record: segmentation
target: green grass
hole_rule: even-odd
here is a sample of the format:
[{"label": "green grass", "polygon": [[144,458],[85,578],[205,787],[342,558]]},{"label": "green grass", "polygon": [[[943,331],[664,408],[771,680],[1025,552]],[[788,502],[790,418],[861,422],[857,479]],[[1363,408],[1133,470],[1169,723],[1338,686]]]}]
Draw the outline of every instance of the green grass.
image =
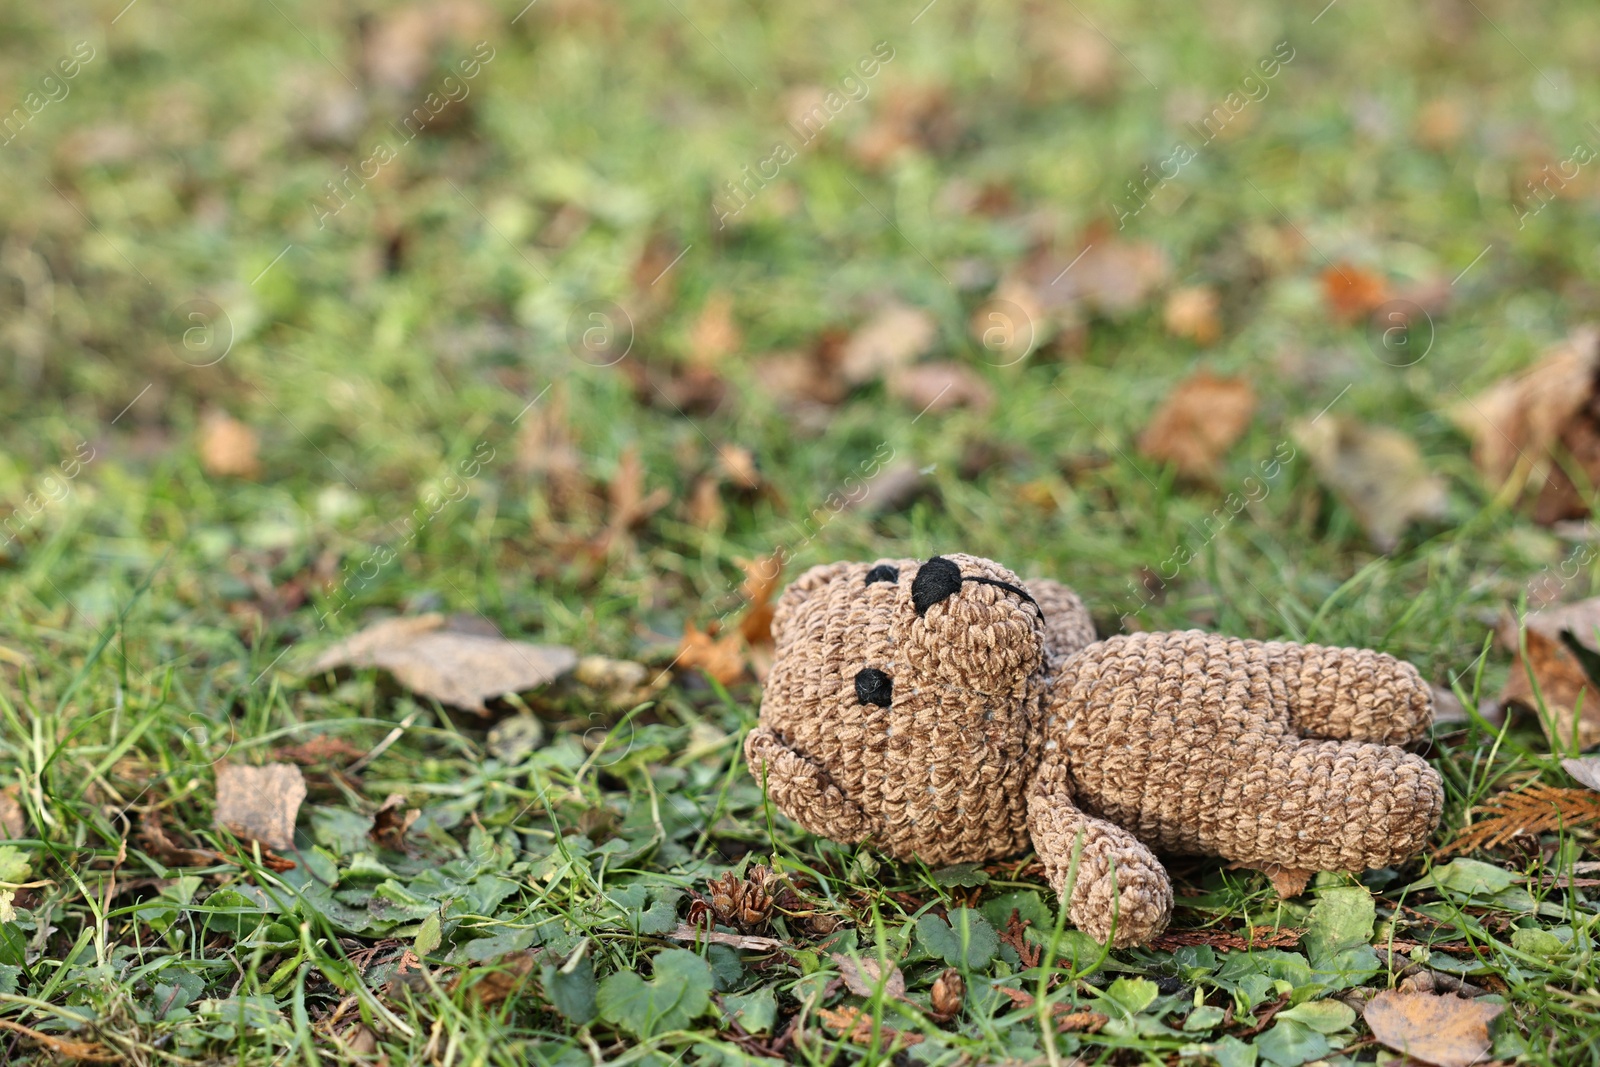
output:
[{"label": "green grass", "polygon": [[[1588,4],[1268,5],[811,4],[611,4],[595,0],[502,4],[436,52],[411,90],[383,89],[376,3],[0,6],[0,121],[21,105],[0,162],[0,667],[0,774],[26,813],[26,834],[0,852],[0,880],[18,884],[0,952],[0,1019],[116,1049],[132,1063],[739,1063],[773,1041],[739,1037],[722,1013],[773,1010],[784,1058],[803,1063],[1146,1062],[1187,1057],[1372,1060],[1361,1021],[1315,1042],[1265,1012],[1388,986],[1393,970],[1337,940],[1456,945],[1394,952],[1502,996],[1493,1056],[1537,1064],[1595,1063],[1600,1007],[1593,890],[1551,884],[1597,854],[1592,830],[1471,856],[1515,878],[1499,893],[1465,893],[1435,854],[1283,903],[1260,874],[1176,860],[1177,930],[1311,929],[1279,948],[1100,951],[1065,926],[1025,856],[980,873],[926,871],[807,837],[768,809],[737,752],[760,690],[683,673],[640,710],[569,693],[536,698],[545,744],[512,760],[493,755],[486,726],[358,675],[330,686],[297,673],[308,654],[380,615],[433,609],[484,614],[506,633],[665,668],[685,628],[740,609],[738,561],[788,549],[788,577],[821,560],[970,550],[1076,586],[1107,633],[1133,608],[1129,583],[1187,546],[1195,560],[1129,623],[1373,646],[1407,658],[1470,706],[1500,690],[1510,657],[1484,642],[1498,615],[1573,546],[1485,491],[1447,411],[1596,313],[1600,231],[1592,175],[1518,226],[1523,181],[1593,143],[1600,16]],[[1159,295],[999,369],[967,328],[996,279],[1044,242],[1065,258],[1112,236],[1160,245],[1178,283],[1221,292],[1224,336],[1204,350],[1164,332]],[[754,360],[858,325],[890,297],[927,309],[939,323],[938,355],[972,365],[997,392],[994,410],[919,413],[870,384],[818,419],[791,415]],[[1449,513],[1380,555],[1300,455],[1209,541],[1200,526],[1308,418],[1333,410],[1408,433],[1449,485]],[[355,772],[339,749],[311,764],[294,870],[274,872],[213,827],[214,768],[326,737],[368,753],[405,722],[400,738]],[[1170,387],[1197,367],[1251,377],[1262,405],[1213,486],[1190,486],[1135,455],[1133,440]],[[1442,848],[1486,797],[1531,782],[1572,785],[1531,721],[1442,727],[1429,752],[1449,787]],[[1397,369],[1325,310],[1319,277],[1333,261],[1448,291],[1427,357]],[[784,941],[784,951],[685,946],[665,938],[714,878],[764,863],[785,874],[794,895],[752,934]],[[867,88],[724,229],[712,201],[783,136],[795,89],[837,86],[880,41],[894,50]],[[1115,202],[1282,40],[1295,50],[1269,91],[1117,234]],[[730,296],[743,343],[719,365],[723,403],[677,410],[637,376],[668,384],[693,357],[692,325],[717,293]],[[851,147],[916,89],[942,92],[927,146],[874,168]],[[196,435],[209,412],[228,412],[260,437],[257,478],[212,477],[200,465]],[[919,493],[833,513],[826,501],[884,446],[924,473]],[[605,492],[633,454],[670,502],[604,549]],[[590,300],[629,307],[633,347],[612,367],[577,358],[568,331]],[[763,490],[722,489],[720,517],[697,521],[691,491],[736,446],[757,457]],[[408,142],[395,129],[483,40],[494,52],[427,132]],[[849,994],[833,953],[898,961],[910,1000]],[[921,1043],[891,1053],[845,1042],[818,1015],[852,1005]],[[368,818],[395,791],[422,812],[404,852],[371,845]],[[532,424],[570,434],[579,493],[555,493]],[[395,153],[334,215],[327,187],[383,144]],[[178,847],[230,852],[224,864],[166,867],[146,828],[158,822]],[[1039,1022],[1058,1003],[1107,1015],[1100,1033],[1054,1033]],[[1442,98],[1464,118],[1458,138],[1427,144],[1414,131]],[[952,965],[965,979],[960,1011],[935,1020],[930,985]],[[4,1033],[0,1062],[52,1062],[33,1038]],[[1054,57],[1075,48],[1105,62],[1086,89]],[[1003,189],[1010,208],[962,211],[962,189]],[[1593,564],[1561,589],[1566,600],[1594,592]],[[593,983],[606,990],[601,1017],[582,1023]],[[1031,930],[999,943],[1014,908]],[[996,983],[1045,997],[1020,1007]]]}]

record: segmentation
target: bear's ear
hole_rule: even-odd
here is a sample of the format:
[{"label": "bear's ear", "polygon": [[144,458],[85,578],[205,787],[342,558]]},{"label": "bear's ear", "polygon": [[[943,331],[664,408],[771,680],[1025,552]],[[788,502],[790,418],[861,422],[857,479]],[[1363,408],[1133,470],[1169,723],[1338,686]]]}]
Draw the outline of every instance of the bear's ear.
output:
[{"label": "bear's ear", "polygon": [[758,725],[745,739],[744,750],[751,773],[764,788],[780,811],[812,833],[843,843],[851,844],[861,841],[873,830],[872,821],[860,807],[846,796],[824,769],[790,748],[768,727]]},{"label": "bear's ear", "polygon": [[776,647],[781,648],[788,644],[791,638],[790,628],[801,608],[815,593],[857,565],[845,562],[813,566],[798,577],[785,589],[775,606],[771,630]]}]

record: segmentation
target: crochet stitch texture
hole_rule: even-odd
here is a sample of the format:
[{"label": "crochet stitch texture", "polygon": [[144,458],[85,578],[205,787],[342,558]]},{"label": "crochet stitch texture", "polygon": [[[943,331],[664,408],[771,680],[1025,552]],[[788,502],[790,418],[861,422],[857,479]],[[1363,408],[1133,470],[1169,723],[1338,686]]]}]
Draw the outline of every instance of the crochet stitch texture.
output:
[{"label": "crochet stitch texture", "polygon": [[809,831],[849,844],[866,840],[901,860],[915,857],[935,866],[993,859],[1034,847],[1057,893],[1065,893],[1074,848],[1081,848],[1067,910],[1077,928],[1119,947],[1146,942],[1164,930],[1173,905],[1170,880],[1154,853],[1215,855],[1256,868],[1357,871],[1399,863],[1422,849],[1442,813],[1442,780],[1424,760],[1397,747],[1421,739],[1431,721],[1431,692],[1412,665],[1370,650],[1248,640],[1196,631],[1119,635],[1099,642],[1080,598],[1048,579],[1025,582],[993,560],[956,553],[922,562],[907,559],[816,566],[788,586],[772,621],[776,651],[757,726],[745,740],[746,760],[779,809]]}]

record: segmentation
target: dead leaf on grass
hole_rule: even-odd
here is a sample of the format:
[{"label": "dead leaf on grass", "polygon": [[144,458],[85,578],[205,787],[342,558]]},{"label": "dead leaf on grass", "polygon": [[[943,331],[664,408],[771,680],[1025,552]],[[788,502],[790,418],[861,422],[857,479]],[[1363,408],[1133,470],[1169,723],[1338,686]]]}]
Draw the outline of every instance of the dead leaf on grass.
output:
[{"label": "dead leaf on grass", "polygon": [[215,819],[217,825],[243,840],[256,842],[271,849],[293,849],[296,816],[307,792],[303,774],[296,765],[284,763],[275,763],[258,767],[235,764],[220,764],[217,769],[217,797]]},{"label": "dead leaf on grass", "polygon": [[1404,531],[1414,520],[1443,518],[1448,503],[1444,481],[1429,471],[1416,444],[1400,431],[1368,425],[1336,415],[1324,415],[1317,419],[1299,422],[1292,427],[1293,436],[1304,447],[1320,480],[1347,505],[1380,551],[1392,551]]},{"label": "dead leaf on grass", "polygon": [[1588,671],[1600,666],[1600,640],[1595,632],[1600,623],[1600,598],[1592,598],[1527,614],[1520,629],[1508,615],[1502,623],[1499,638],[1513,653],[1513,665],[1499,699],[1504,703],[1515,703],[1539,716],[1548,739],[1561,751],[1572,751],[1576,725],[1576,749],[1583,750],[1600,742],[1600,685]]},{"label": "dead leaf on grass", "polygon": [[1184,380],[1167,397],[1139,438],[1138,445],[1140,453],[1157,462],[1170,463],[1184,476],[1197,479],[1214,477],[1221,458],[1248,428],[1256,406],[1256,392],[1245,378],[1217,376],[1202,370]]},{"label": "dead leaf on grass", "polygon": [[839,371],[846,382],[857,385],[879,378],[898,368],[908,366],[930,349],[937,335],[937,324],[929,312],[900,303],[893,303],[884,307],[846,341],[840,354]]},{"label": "dead leaf on grass", "polygon": [[[870,1047],[873,1043],[874,1021],[870,1015],[858,1008],[846,1006],[838,1009],[820,1008],[817,1015],[828,1028],[846,1037],[854,1044]],[[877,1027],[880,1048],[886,1048],[898,1041],[907,1046],[923,1043],[924,1038],[918,1034],[900,1031],[880,1023]]]},{"label": "dead leaf on grass", "polygon": [[770,951],[788,948],[785,942],[774,938],[740,934],[732,934],[720,931],[697,928],[681,922],[675,929],[664,936],[670,939],[680,941],[720,944],[739,949],[755,951]]},{"label": "dead leaf on grass", "polygon": [[0,1018],[0,1028],[23,1035],[70,1061],[89,1062],[116,1062],[124,1059],[123,1054],[98,1043],[79,1041],[44,1033],[8,1019]]},{"label": "dead leaf on grass", "polygon": [[739,349],[743,343],[743,335],[733,317],[733,298],[725,292],[718,291],[711,294],[689,330],[689,348],[691,361],[700,366],[715,366]]},{"label": "dead leaf on grass", "polygon": [[404,795],[391,793],[375,813],[373,825],[369,831],[369,836],[373,842],[381,847],[396,851],[405,851],[405,836],[420,816],[420,809],[406,808]]},{"label": "dead leaf on grass", "polygon": [[1473,460],[1491,488],[1520,494],[1530,485],[1537,486],[1533,507],[1535,520],[1544,524],[1589,516],[1589,501],[1554,457],[1560,452],[1583,471],[1591,485],[1600,484],[1600,327],[1587,325],[1574,330],[1567,339],[1549,349],[1531,369],[1501,380],[1477,396],[1451,408],[1449,414],[1473,439]]},{"label": "dead leaf on grass", "polygon": [[940,413],[960,407],[970,408],[980,413],[987,412],[994,404],[994,392],[983,378],[969,366],[952,361],[934,361],[896,369],[890,372],[886,384],[888,394],[904,403],[912,410],[922,413]]},{"label": "dead leaf on grass", "polygon": [[304,673],[314,676],[343,667],[373,667],[387,671],[406,689],[444,704],[487,715],[486,700],[538,688],[570,672],[577,664],[576,652],[564,646],[543,645],[444,630],[445,618],[437,613],[382,621],[324,651]]},{"label": "dead leaf on grass", "polygon": [[502,1003],[524,987],[538,958],[537,950],[524,950],[501,957],[493,968],[459,973],[449,987],[452,993],[459,989],[469,976],[481,975],[466,991],[466,997],[486,1008]]},{"label": "dead leaf on grass", "polygon": [[841,978],[851,993],[867,998],[874,997],[881,986],[885,997],[904,1001],[906,989],[905,978],[893,960],[882,965],[876,957],[864,956],[857,960],[840,953],[834,953],[829,956],[839,966]]},{"label": "dead leaf on grass", "polygon": [[771,644],[771,624],[774,613],[773,598],[780,588],[782,569],[779,557],[775,554],[763,559],[738,561],[746,576],[739,590],[748,604],[740,621],[739,632],[749,646]]},{"label": "dead leaf on grass", "polygon": [[1561,761],[1563,767],[1572,778],[1592,791],[1600,792],[1600,755],[1581,758],[1565,758]]},{"label": "dead leaf on grass", "polygon": [[717,637],[720,627],[714,622],[703,632],[691,622],[686,622],[676,661],[679,667],[685,669],[698,669],[721,684],[726,685],[738,680],[744,673],[743,639],[737,630],[725,636]]},{"label": "dead leaf on grass", "polygon": [[372,20],[364,36],[363,61],[367,76],[380,87],[395,92],[408,93],[418,88],[433,66],[442,45],[451,41],[461,42],[479,36],[488,26],[493,17],[493,11],[477,0],[433,0],[391,10]]},{"label": "dead leaf on grass", "polygon": [[1487,1025],[1504,1010],[1504,1005],[1466,999],[1451,995],[1385,990],[1378,993],[1365,1007],[1363,1015],[1374,1036],[1387,1047],[1439,1067],[1468,1067],[1483,1060],[1491,1050]]},{"label": "dead leaf on grass", "polygon": [[1322,274],[1321,278],[1325,300],[1331,315],[1336,321],[1347,324],[1360,321],[1389,299],[1389,285],[1382,276],[1348,263],[1330,265]]},{"label": "dead leaf on grass", "polygon": [[1165,327],[1174,336],[1191,340],[1202,346],[1208,346],[1216,342],[1221,335],[1220,298],[1214,289],[1204,286],[1190,286],[1174,290],[1167,298],[1163,315]]},{"label": "dead leaf on grass", "polygon": [[1471,810],[1471,821],[1461,834],[1438,852],[1439,856],[1496,848],[1522,837],[1531,837],[1558,830],[1571,830],[1600,822],[1600,796],[1586,789],[1568,789],[1536,784],[1517,791],[1498,794]]},{"label": "dead leaf on grass", "polygon": [[0,791],[0,830],[7,839],[14,840],[27,838],[29,829],[28,821],[24,810],[20,802],[20,785],[13,784]]},{"label": "dead leaf on grass", "polygon": [[259,476],[260,466],[258,456],[259,442],[255,431],[243,423],[222,412],[213,411],[203,417],[199,432],[198,449],[202,468],[211,477],[236,477],[250,479]]}]

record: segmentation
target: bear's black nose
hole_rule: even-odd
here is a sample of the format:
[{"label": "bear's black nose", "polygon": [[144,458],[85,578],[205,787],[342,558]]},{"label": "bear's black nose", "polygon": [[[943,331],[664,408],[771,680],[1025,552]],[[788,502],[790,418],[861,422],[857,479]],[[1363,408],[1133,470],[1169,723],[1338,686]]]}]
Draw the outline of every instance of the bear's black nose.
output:
[{"label": "bear's black nose", "polygon": [[923,615],[932,605],[943,601],[960,589],[962,578],[958,565],[944,557],[933,557],[921,566],[912,584],[913,603],[918,616]]}]

